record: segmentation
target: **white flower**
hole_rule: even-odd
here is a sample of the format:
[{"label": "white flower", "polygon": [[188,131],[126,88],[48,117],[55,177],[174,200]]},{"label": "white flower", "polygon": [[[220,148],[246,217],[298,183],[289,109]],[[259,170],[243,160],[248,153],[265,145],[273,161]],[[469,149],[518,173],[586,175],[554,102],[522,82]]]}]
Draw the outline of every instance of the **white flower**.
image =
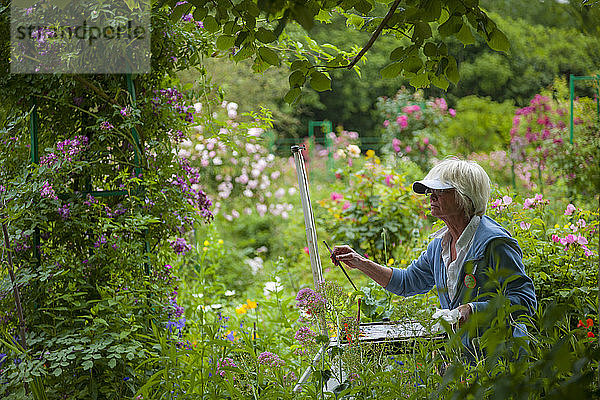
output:
[{"label": "white flower", "polygon": [[248,135],[251,136],[257,137],[261,135],[262,134],[264,130],[261,128],[249,128],[247,132]]},{"label": "white flower", "polygon": [[225,291],[224,295],[227,296],[232,296],[236,294],[235,290],[228,290],[226,291]]},{"label": "white flower", "polygon": [[296,188],[294,187],[290,187],[288,190],[288,194],[290,195],[294,195],[296,192]]},{"label": "white flower", "polygon": [[348,145],[347,150],[351,157],[355,157],[355,158],[359,156],[361,152],[360,148],[358,146],[351,144],[352,145]]},{"label": "white flower", "polygon": [[196,113],[200,113],[202,109],[202,104],[200,103],[195,103],[193,106],[196,112]]},{"label": "white flower", "polygon": [[253,192],[251,190],[247,189],[243,191],[243,193],[246,197],[250,197],[249,198],[253,196]]},{"label": "white flower", "polygon": [[342,159],[346,158],[346,154],[343,149],[339,149],[335,152],[334,157],[336,159],[342,158]]},{"label": "white flower", "polygon": [[247,259],[246,262],[250,267],[251,269],[253,274],[256,274],[263,266],[263,261],[261,257],[255,257],[252,259]]},{"label": "white flower", "polygon": [[279,188],[275,193],[274,196],[277,198],[282,198],[285,194],[285,190],[283,188]]},{"label": "white flower", "polygon": [[265,283],[263,290],[263,293],[265,297],[269,298],[272,293],[276,293],[282,291],[283,287],[280,282],[280,278],[276,276],[275,281],[270,281]]},{"label": "white flower", "polygon": [[213,164],[216,165],[222,165],[223,162],[222,162],[221,158],[217,157],[216,156],[213,160]]},{"label": "white flower", "polygon": [[278,178],[281,174],[280,171],[275,171],[271,173],[271,179],[274,180]]},{"label": "white flower", "polygon": [[258,212],[260,216],[264,216],[267,211],[267,206],[263,204],[257,204],[256,209],[257,207],[257,212]]}]

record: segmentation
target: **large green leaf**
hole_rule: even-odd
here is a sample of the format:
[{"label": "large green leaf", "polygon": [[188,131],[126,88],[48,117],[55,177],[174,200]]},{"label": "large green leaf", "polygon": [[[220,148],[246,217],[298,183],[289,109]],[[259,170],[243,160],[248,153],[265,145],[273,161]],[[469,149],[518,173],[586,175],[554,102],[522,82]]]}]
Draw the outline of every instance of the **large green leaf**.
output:
[{"label": "large green leaf", "polygon": [[467,45],[474,44],[476,41],[474,36],[469,25],[465,23],[462,26],[458,33],[456,35],[457,39],[458,39],[465,45]]},{"label": "large green leaf", "polygon": [[463,26],[463,22],[462,17],[456,16],[452,16],[445,22],[439,26],[438,30],[441,35],[445,37],[452,35],[459,32]]},{"label": "large green leaf", "polygon": [[297,70],[292,72],[292,73],[289,77],[289,82],[290,88],[299,87],[301,87],[305,82],[306,76],[304,72]]},{"label": "large green leaf", "polygon": [[284,97],[284,101],[289,104],[291,104],[298,98],[301,93],[301,89],[297,87],[296,87],[289,90]]},{"label": "large green leaf", "polygon": [[273,32],[264,28],[265,27],[259,27],[255,34],[256,39],[263,43],[270,43],[276,40],[277,38]]},{"label": "large green leaf", "polygon": [[259,56],[266,62],[272,65],[279,65],[279,58],[276,52],[270,48],[266,47],[259,47],[258,52]]},{"label": "large green leaf", "polygon": [[510,48],[510,44],[507,38],[503,32],[496,28],[494,28],[491,32],[489,36],[489,40],[487,42],[490,47],[494,50],[508,52]]},{"label": "large green leaf", "polygon": [[394,78],[399,75],[403,68],[403,66],[401,62],[395,62],[388,65],[381,70],[381,76],[384,78],[388,79],[390,78]]},{"label": "large green leaf", "polygon": [[317,91],[321,92],[322,91],[331,90],[331,80],[329,76],[322,72],[318,71],[314,71],[309,75],[311,76],[310,83],[311,87]]},{"label": "large green leaf", "polygon": [[235,41],[235,37],[230,35],[222,35],[218,37],[216,41],[216,45],[217,49],[225,51],[233,47]]},{"label": "large green leaf", "polygon": [[409,72],[411,72],[415,73],[420,70],[423,66],[422,60],[419,57],[415,56],[411,56],[402,62],[403,69]]},{"label": "large green leaf", "polygon": [[421,43],[426,39],[430,38],[432,35],[432,31],[430,26],[429,23],[425,22],[419,22],[414,25],[412,38],[413,42],[417,43]]},{"label": "large green leaf", "polygon": [[445,69],[445,74],[449,81],[455,84],[455,86],[458,82],[460,77],[457,65],[456,59],[451,56],[447,56],[448,64]]},{"label": "large green leaf", "polygon": [[207,15],[203,21],[203,25],[206,30],[211,33],[217,32],[219,29],[219,25],[214,16],[210,15]]},{"label": "large green leaf", "polygon": [[297,4],[292,8],[292,13],[295,20],[307,31],[311,30],[314,24],[314,14],[305,6],[301,4]]}]

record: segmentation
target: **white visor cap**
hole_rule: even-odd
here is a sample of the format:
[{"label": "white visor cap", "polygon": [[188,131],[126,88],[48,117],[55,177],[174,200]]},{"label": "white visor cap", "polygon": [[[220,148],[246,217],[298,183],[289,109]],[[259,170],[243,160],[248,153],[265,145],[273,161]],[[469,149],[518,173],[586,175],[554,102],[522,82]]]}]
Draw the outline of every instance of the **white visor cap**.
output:
[{"label": "white visor cap", "polygon": [[418,194],[425,194],[426,189],[436,189],[440,190],[445,189],[453,189],[453,186],[443,181],[436,179],[427,179],[414,182],[412,186],[413,191]]}]

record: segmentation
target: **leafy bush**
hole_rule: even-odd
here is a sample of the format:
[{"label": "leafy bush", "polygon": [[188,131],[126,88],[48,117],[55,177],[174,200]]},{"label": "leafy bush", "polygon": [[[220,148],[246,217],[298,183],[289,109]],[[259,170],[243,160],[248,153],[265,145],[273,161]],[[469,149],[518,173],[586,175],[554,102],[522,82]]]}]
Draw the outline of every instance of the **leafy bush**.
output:
[{"label": "leafy bush", "polygon": [[363,168],[358,170],[348,167],[343,170],[338,170],[340,192],[332,191],[329,197],[318,202],[327,212],[326,217],[320,219],[319,223],[325,225],[334,242],[348,244],[356,249],[360,249],[369,257],[379,262],[393,264],[395,260],[403,259],[424,225],[425,211],[422,200],[415,195],[405,182],[405,176],[382,166],[379,158],[370,150],[366,155]]},{"label": "leafy bush", "polygon": [[482,98],[475,96],[467,96],[456,100],[456,118],[447,119],[443,131],[443,138],[438,139],[445,141],[450,154],[466,156],[474,152],[488,153],[505,149],[510,141],[509,133],[511,126],[511,116],[514,112],[514,108],[510,101],[498,103],[489,98]]},{"label": "leafy bush", "polygon": [[430,160],[439,153],[437,152],[445,150],[445,144],[441,139],[440,130],[445,120],[456,115],[455,109],[448,108],[446,101],[442,98],[430,99],[426,100],[421,91],[411,92],[403,88],[392,98],[378,98],[377,108],[384,120],[383,122],[384,132],[382,136],[382,149],[384,153],[407,157],[418,165],[422,170],[429,170],[432,165]]}]

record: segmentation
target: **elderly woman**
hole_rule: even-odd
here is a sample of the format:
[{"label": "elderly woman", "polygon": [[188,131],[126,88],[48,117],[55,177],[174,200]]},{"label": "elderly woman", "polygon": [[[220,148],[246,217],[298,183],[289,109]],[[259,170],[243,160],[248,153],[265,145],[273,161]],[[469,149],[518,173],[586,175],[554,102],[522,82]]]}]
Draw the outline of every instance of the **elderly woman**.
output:
[{"label": "elderly woman", "polygon": [[[463,323],[474,313],[485,309],[488,301],[477,297],[484,292],[483,285],[487,280],[487,271],[496,267],[517,276],[507,282],[505,293],[512,303],[524,306],[530,315],[536,309],[536,299],[532,281],[525,273],[522,258],[522,252],[516,240],[501,226],[485,214],[490,194],[490,180],[483,168],[474,162],[451,158],[444,160],[431,169],[423,180],[415,182],[412,187],[416,193],[429,196],[431,214],[444,222],[446,226],[432,235],[432,240],[425,251],[405,269],[391,268],[381,265],[362,256],[347,246],[336,246],[333,250],[333,256],[350,267],[359,269],[390,292],[404,296],[426,293],[436,286],[442,309],[459,309],[459,323]],[[515,335],[524,335],[523,329],[515,329]]]}]

